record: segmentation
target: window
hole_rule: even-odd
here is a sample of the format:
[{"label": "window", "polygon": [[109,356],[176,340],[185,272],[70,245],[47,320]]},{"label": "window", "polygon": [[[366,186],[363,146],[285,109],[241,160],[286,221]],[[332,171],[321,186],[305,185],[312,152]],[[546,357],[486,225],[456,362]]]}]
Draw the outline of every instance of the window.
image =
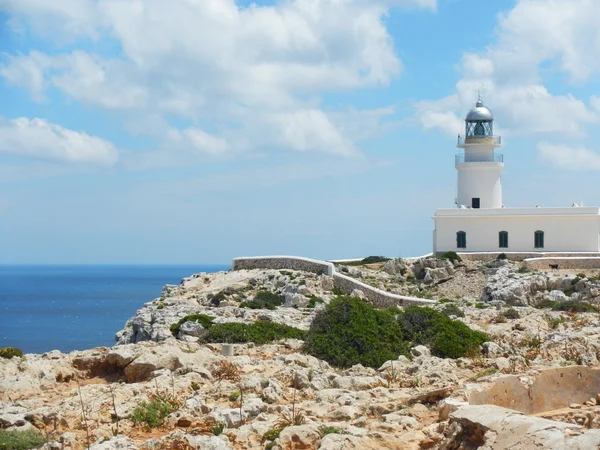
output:
[{"label": "window", "polygon": [[480,198],[472,198],[472,208],[477,209],[481,208],[480,207]]},{"label": "window", "polygon": [[466,248],[466,234],[464,231],[461,231],[457,232],[457,248]]},{"label": "window", "polygon": [[544,232],[539,230],[534,232],[534,244],[535,248],[544,248]]},{"label": "window", "polygon": [[502,232],[499,232],[499,247],[502,248],[508,248],[508,232],[504,231],[500,231]]}]

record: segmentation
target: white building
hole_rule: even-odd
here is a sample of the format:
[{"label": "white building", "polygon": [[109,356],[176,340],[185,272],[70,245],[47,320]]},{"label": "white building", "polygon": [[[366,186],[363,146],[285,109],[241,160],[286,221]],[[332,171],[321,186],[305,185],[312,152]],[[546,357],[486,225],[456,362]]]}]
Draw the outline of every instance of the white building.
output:
[{"label": "white building", "polygon": [[509,208],[503,205],[501,176],[504,165],[503,155],[497,151],[502,146],[501,137],[493,134],[493,115],[480,99],[466,117],[465,137],[458,136],[459,154],[456,155],[455,166],[457,170],[457,188],[456,207],[451,209],[437,209],[434,217],[435,225],[433,240],[434,255],[448,251],[465,252],[596,252],[600,251],[600,207],[581,207],[575,204],[571,207],[557,208],[534,207],[530,208]]}]

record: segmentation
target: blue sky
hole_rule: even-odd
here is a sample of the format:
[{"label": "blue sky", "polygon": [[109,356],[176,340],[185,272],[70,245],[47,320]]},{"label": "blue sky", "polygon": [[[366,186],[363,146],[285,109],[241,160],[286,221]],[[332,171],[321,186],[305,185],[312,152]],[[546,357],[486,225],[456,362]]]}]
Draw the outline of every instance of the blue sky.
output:
[{"label": "blue sky", "polygon": [[0,263],[225,263],[240,255],[289,254],[332,259],[367,255],[412,256],[431,251],[434,209],[453,206],[456,180],[454,156],[463,118],[480,91],[496,117],[496,130],[505,140],[504,202],[510,206],[600,204],[597,184],[600,156],[595,134],[600,120],[599,74],[600,4],[592,0],[373,0],[298,0],[257,2],[225,0],[0,0],[0,233],[3,242]]}]

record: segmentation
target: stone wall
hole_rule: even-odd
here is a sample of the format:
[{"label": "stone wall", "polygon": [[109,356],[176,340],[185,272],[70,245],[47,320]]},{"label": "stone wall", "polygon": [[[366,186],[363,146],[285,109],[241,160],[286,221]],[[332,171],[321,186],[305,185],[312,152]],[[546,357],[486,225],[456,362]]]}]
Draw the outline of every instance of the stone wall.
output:
[{"label": "stone wall", "polygon": [[524,259],[524,264],[528,269],[546,271],[551,270],[550,265],[558,265],[558,269],[600,269],[600,257],[545,257],[541,258]]},{"label": "stone wall", "polygon": [[323,261],[300,257],[282,256],[266,256],[264,257],[239,257],[234,259],[232,269],[237,270],[269,269],[282,270],[282,269],[303,271],[318,274],[323,274],[332,276],[334,272],[334,264]]},{"label": "stone wall", "polygon": [[436,301],[398,295],[378,289],[347,276],[336,272],[334,265],[328,262],[306,258],[287,256],[266,256],[264,257],[239,257],[234,259],[232,269],[237,270],[271,269],[280,270],[284,269],[301,271],[332,276],[334,280],[334,286],[344,293],[350,295],[353,291],[357,289],[363,292],[366,299],[373,303],[374,305],[383,307],[433,304]]},{"label": "stone wall", "polygon": [[[579,253],[575,252],[571,253],[541,252],[519,252],[515,253],[507,252],[458,252],[459,256],[464,260],[473,261],[487,261],[496,259],[498,255],[502,253],[506,254],[507,258],[512,261],[523,261],[540,258],[589,258],[600,257],[600,253]],[[440,256],[441,254],[436,255]]]}]

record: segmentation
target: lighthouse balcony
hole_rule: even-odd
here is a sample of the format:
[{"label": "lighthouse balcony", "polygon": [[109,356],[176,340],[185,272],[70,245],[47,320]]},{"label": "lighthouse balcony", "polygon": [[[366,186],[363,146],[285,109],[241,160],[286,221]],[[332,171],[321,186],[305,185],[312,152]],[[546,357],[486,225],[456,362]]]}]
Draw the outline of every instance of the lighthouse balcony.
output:
[{"label": "lighthouse balcony", "polygon": [[459,135],[458,138],[458,142],[457,146],[463,148],[470,145],[491,145],[495,147],[499,147],[502,146],[502,140],[501,136],[468,136],[464,137]]},{"label": "lighthouse balcony", "polygon": [[503,154],[496,154],[486,155],[486,157],[481,157],[481,155],[465,155],[464,153],[460,153],[455,155],[455,163],[458,164],[473,162],[486,162],[503,163]]}]

